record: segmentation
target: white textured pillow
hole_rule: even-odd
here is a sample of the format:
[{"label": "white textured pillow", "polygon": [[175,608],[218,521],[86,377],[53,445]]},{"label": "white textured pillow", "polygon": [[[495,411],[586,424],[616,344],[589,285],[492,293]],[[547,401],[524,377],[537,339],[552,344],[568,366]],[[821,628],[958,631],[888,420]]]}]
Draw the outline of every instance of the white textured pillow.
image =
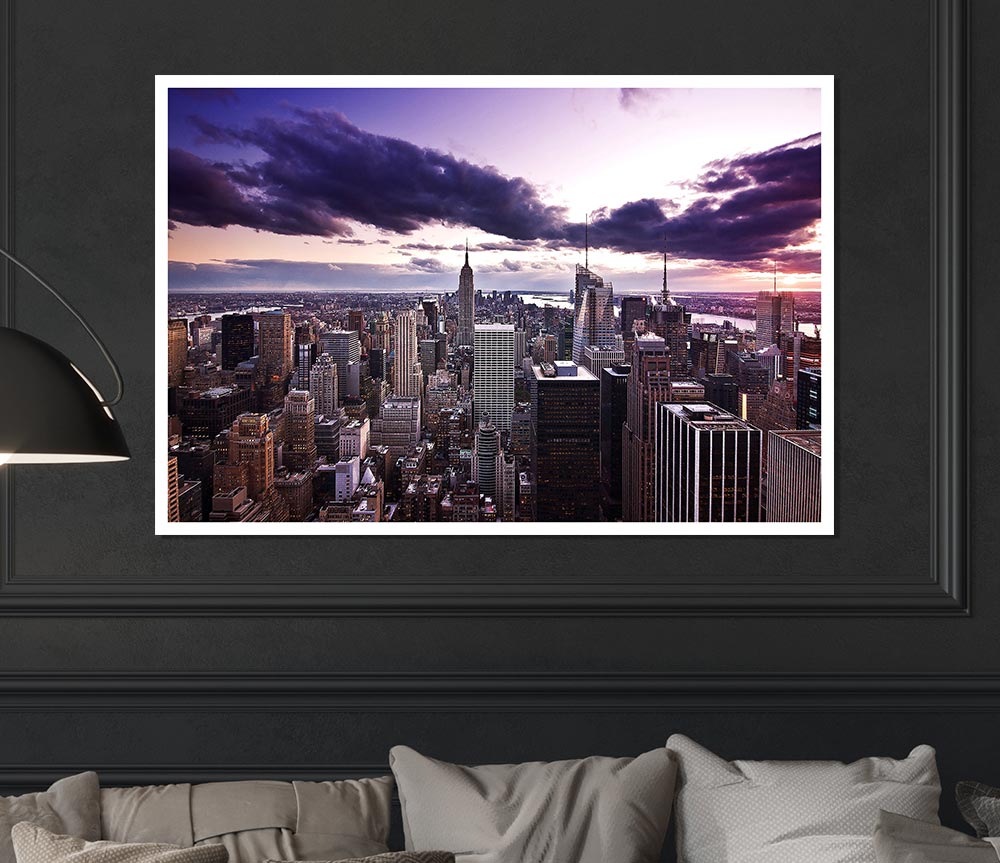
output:
[{"label": "white textured pillow", "polygon": [[14,826],[11,836],[18,863],[227,863],[227,851],[219,846],[192,848],[183,848],[168,844],[126,844],[107,841],[90,842],[76,837],[54,834],[35,824],[23,822]]},{"label": "white textured pillow", "polygon": [[848,764],[826,761],[725,761],[683,735],[673,735],[666,744],[677,760],[680,784],[676,804],[678,863],[877,863],[872,838],[881,809],[936,824],[940,789],[933,748],[919,745],[906,759],[867,758]]},{"label": "white textured pillow", "polygon": [[389,759],[399,788],[407,850],[416,851],[444,849],[454,852],[458,863],[652,863],[659,860],[669,821],[676,769],[666,749],[657,749],[634,758],[592,757],[578,760],[470,767],[433,760],[403,745],[392,748]]},{"label": "white textured pillow", "polygon": [[990,843],[945,827],[916,820],[900,815],[882,811],[880,815],[874,837],[874,844],[878,863],[997,863],[997,853]]}]

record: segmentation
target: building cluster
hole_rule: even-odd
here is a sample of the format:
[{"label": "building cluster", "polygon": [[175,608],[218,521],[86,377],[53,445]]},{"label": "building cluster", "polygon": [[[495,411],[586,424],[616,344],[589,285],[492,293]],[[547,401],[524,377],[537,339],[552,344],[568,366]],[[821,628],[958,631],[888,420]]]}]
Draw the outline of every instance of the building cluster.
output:
[{"label": "building cluster", "polygon": [[525,302],[514,292],[477,292],[467,247],[456,293],[415,299],[393,295],[342,309],[325,294],[264,312],[241,307],[168,320],[168,518],[173,521],[461,522],[606,521],[697,522],[819,521],[821,513],[821,342],[799,330],[794,294],[773,289],[757,294],[755,330],[695,322],[668,289],[666,259],[658,297],[625,296],[616,310],[613,285],[585,265],[576,267],[569,307]]}]

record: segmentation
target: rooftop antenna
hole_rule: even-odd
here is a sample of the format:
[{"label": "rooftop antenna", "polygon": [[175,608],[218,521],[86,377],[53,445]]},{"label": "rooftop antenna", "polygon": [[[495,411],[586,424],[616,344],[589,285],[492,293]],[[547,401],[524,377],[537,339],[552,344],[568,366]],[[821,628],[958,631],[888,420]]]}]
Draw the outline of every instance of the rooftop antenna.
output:
[{"label": "rooftop antenna", "polygon": [[773,293],[777,295],[776,278],[776,261],[773,261]]},{"label": "rooftop antenna", "polygon": [[469,260],[468,255],[469,251],[468,244],[468,239],[466,236],[465,245],[465,265],[468,266],[469,264]]},{"label": "rooftop antenna", "polygon": [[663,304],[667,306],[669,299],[669,291],[667,279],[667,257],[666,234],[664,234],[663,241],[663,285],[662,290]]},{"label": "rooftop antenna", "polygon": [[589,269],[589,212],[585,217],[585,269]]}]

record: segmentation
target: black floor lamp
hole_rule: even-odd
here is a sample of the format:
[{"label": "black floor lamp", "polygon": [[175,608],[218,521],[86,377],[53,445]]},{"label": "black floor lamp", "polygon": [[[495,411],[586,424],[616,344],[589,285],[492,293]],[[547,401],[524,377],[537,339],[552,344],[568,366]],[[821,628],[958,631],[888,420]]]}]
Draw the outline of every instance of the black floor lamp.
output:
[{"label": "black floor lamp", "polygon": [[104,344],[78,311],[48,283],[15,256],[0,247],[0,255],[21,269],[52,294],[74,317],[94,341],[115,373],[118,390],[115,398],[105,401],[95,387],[69,359],[49,344],[13,328],[0,327],[0,464],[96,462],[127,460],[130,454],[120,427],[111,410],[122,398],[124,386],[120,370]]}]

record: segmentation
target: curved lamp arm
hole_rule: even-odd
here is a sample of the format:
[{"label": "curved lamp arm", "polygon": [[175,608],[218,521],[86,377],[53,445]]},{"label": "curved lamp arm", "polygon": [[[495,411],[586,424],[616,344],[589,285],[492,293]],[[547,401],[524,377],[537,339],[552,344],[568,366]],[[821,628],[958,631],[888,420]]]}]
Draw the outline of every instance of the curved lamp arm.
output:
[{"label": "curved lamp arm", "polygon": [[109,407],[117,404],[122,399],[124,391],[124,383],[119,367],[104,344],[80,313],[53,287],[38,274],[9,252],[0,247],[0,256],[8,260],[30,276],[62,304],[73,316],[83,328],[97,346],[114,373],[117,384],[117,394],[113,399],[101,402],[102,406]]}]

